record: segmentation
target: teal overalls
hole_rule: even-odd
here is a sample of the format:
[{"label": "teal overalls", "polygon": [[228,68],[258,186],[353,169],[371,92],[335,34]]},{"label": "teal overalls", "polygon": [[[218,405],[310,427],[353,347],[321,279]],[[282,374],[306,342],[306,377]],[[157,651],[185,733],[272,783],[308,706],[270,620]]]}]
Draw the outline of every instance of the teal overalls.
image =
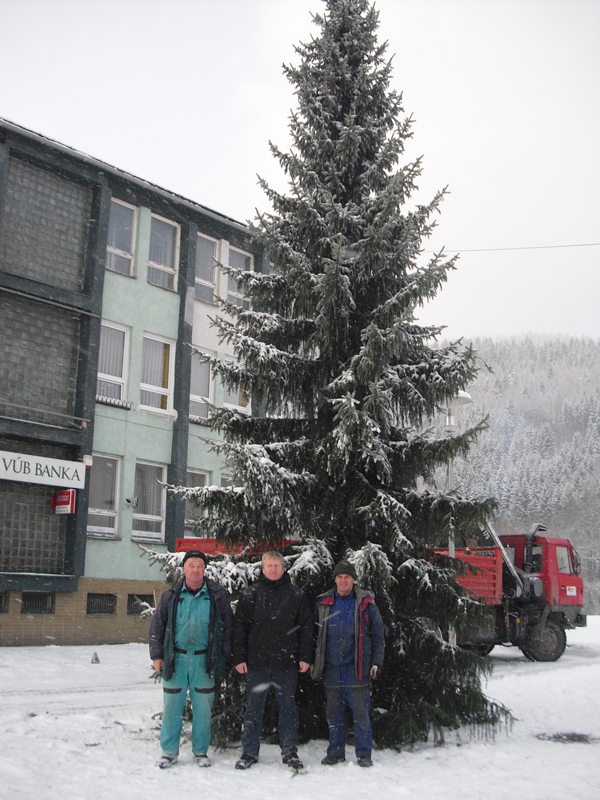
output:
[{"label": "teal overalls", "polygon": [[194,594],[184,584],[176,612],[176,619],[174,649],[175,672],[171,680],[163,680],[164,705],[160,741],[163,755],[173,757],[178,756],[182,724],[182,719],[188,686],[193,712],[192,741],[192,751],[194,755],[206,754],[210,743],[211,733],[211,708],[214,697],[214,680],[206,671],[206,657],[209,638],[210,601],[206,583]]}]

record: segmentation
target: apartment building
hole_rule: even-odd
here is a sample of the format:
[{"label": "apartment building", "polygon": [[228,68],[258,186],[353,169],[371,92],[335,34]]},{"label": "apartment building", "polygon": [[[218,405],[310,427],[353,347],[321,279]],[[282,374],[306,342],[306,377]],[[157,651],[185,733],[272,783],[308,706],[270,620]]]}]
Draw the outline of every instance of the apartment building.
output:
[{"label": "apartment building", "polygon": [[211,404],[245,408],[245,397],[226,392],[190,345],[219,358],[231,358],[211,326],[217,295],[243,305],[237,284],[222,272],[216,262],[262,271],[264,258],[243,224],[11,123],[0,120],[0,524],[0,645],[102,643],[146,640],[148,623],[139,617],[140,600],[154,604],[164,588],[166,575],[149,562],[141,547],[174,550],[176,539],[193,534],[194,508],[168,499],[164,484],[227,485],[229,477],[211,446],[216,437],[207,424]]}]

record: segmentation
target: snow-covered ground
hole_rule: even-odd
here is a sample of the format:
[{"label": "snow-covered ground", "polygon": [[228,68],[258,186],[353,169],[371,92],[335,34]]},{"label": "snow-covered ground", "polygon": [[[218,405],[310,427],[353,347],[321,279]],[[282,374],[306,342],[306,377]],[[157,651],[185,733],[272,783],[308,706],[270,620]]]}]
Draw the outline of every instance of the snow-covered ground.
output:
[{"label": "snow-covered ground", "polygon": [[[0,796],[5,800],[16,798],[50,800],[139,800],[209,796],[215,800],[316,800],[349,796],[430,800],[594,800],[600,799],[600,617],[589,617],[587,628],[568,632],[569,647],[558,663],[546,664],[528,663],[516,648],[496,647],[492,654],[495,670],[487,685],[488,695],[510,707],[516,720],[511,732],[498,733],[494,739],[470,738],[466,731],[443,747],[424,746],[411,752],[375,751],[373,769],[358,769],[353,758],[335,767],[320,766],[326,743],[318,740],[300,748],[307,773],[295,776],[280,764],[278,747],[262,746],[260,763],[247,772],[233,770],[239,749],[213,753],[213,768],[201,771],[192,762],[189,744],[183,745],[178,766],[161,772],[154,764],[159,753],[157,721],[152,718],[162,706],[161,688],[148,679],[151,671],[147,648],[138,644],[88,647],[0,648]],[[564,741],[551,738],[563,735],[563,739],[587,737],[587,741]],[[95,651],[100,663],[91,663]]]}]

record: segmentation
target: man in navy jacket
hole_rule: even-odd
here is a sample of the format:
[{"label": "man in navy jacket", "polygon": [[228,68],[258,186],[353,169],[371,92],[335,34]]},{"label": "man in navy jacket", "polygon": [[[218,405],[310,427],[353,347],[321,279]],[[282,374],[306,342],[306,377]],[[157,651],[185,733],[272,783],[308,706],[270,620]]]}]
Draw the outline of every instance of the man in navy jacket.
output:
[{"label": "man in navy jacket", "polygon": [[313,619],[316,624],[317,636],[313,678],[324,677],[327,698],[326,715],[330,733],[327,754],[321,764],[332,765],[345,761],[345,711],[347,702],[352,710],[354,725],[355,750],[358,766],[371,767],[372,739],[370,717],[370,679],[374,679],[383,664],[384,652],[384,638],[382,618],[371,593],[358,586],[355,568],[349,560],[342,560],[336,565],[333,576],[336,587],[318,598]]}]

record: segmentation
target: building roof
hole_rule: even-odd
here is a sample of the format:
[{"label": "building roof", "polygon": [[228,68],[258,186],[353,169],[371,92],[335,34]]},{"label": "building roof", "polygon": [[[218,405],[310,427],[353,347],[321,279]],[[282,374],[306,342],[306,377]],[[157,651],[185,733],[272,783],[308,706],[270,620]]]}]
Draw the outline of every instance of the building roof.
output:
[{"label": "building roof", "polygon": [[247,225],[234,219],[143,179],[57,141],[0,117],[0,127],[18,135],[29,139],[41,145],[46,146],[75,158],[96,168],[132,183],[142,188],[148,189],[173,202],[177,202],[187,208],[204,214],[217,220],[223,221],[245,232],[249,231]]}]

